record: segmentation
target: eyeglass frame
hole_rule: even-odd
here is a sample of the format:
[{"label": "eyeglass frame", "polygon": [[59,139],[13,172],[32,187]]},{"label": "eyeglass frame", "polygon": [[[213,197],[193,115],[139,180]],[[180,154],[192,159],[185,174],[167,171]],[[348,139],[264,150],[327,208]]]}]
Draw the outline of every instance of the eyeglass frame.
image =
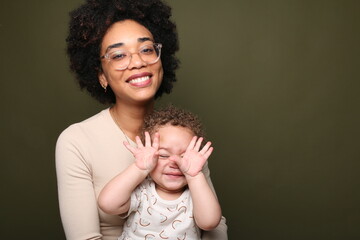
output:
[{"label": "eyeglass frame", "polygon": [[[138,52],[134,53],[130,53],[132,52],[126,50],[123,52],[127,52],[130,54],[130,58],[128,63],[126,67],[122,68],[114,68],[117,70],[123,70],[127,69],[131,62],[133,54],[138,54],[140,59],[144,62],[149,65],[154,64],[159,61],[160,57],[161,57],[161,53],[162,45],[161,43],[150,43],[152,44],[148,44],[144,45],[138,49]],[[139,54],[141,49],[149,45],[154,45],[158,50],[158,55],[157,59],[153,62],[149,63],[145,61],[142,59],[140,54]],[[111,51],[107,52],[102,56],[101,55],[100,59],[104,59],[106,58],[111,64],[112,60],[109,56],[110,52]]]}]

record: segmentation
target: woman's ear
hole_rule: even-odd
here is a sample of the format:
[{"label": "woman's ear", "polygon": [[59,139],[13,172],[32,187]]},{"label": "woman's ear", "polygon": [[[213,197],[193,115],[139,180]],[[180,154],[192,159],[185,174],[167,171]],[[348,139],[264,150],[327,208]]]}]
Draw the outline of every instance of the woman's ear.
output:
[{"label": "woman's ear", "polygon": [[108,82],[103,72],[100,72],[98,76],[99,82],[102,87],[105,91],[105,93],[108,85]]}]

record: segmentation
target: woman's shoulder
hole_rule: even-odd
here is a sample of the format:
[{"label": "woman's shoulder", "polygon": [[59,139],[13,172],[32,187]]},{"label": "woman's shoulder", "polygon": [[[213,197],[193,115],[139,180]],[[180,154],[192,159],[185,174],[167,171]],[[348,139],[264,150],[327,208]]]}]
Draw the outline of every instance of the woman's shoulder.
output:
[{"label": "woman's shoulder", "polygon": [[97,132],[101,130],[101,126],[108,125],[107,120],[108,122],[110,118],[111,119],[109,111],[109,109],[107,108],[92,116],[80,122],[74,123],[69,126],[63,130],[60,134],[58,138],[58,142],[61,139],[75,138],[85,137],[91,135],[95,132]]}]

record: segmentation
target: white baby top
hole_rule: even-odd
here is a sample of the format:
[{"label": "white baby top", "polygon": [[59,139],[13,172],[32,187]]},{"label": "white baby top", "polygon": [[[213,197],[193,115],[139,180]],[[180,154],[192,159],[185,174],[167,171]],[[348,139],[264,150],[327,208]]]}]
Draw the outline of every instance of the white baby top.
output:
[{"label": "white baby top", "polygon": [[200,230],[196,225],[193,216],[193,206],[190,193],[187,188],[178,199],[169,201],[160,198],[156,191],[154,182],[150,179],[147,179],[138,186],[132,194],[130,208],[128,212],[128,219],[124,225],[123,234],[117,239],[122,240],[162,240],[166,239],[173,240],[200,240]]}]

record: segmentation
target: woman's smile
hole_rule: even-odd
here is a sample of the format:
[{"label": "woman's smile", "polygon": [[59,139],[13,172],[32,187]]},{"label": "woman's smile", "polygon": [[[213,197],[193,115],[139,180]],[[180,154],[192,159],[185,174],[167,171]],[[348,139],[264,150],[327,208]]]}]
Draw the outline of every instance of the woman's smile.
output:
[{"label": "woman's smile", "polygon": [[135,87],[146,87],[150,85],[151,85],[152,81],[152,74],[148,72],[146,72],[139,74],[135,74],[129,77],[126,81],[128,83],[132,86]]}]

